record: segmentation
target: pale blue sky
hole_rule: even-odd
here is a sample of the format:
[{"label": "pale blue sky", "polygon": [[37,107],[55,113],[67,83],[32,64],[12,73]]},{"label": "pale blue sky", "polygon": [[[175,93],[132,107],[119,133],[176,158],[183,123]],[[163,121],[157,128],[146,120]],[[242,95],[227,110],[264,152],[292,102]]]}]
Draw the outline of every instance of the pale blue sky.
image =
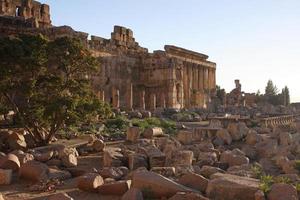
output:
[{"label": "pale blue sky", "polygon": [[75,30],[87,32],[91,34],[109,38],[114,25],[121,25],[131,28],[137,41],[143,46],[150,50],[163,49],[164,44],[172,44],[207,54],[210,60],[217,63],[217,83],[229,91],[234,87],[234,79],[240,79],[245,92],[255,92],[259,89],[263,92],[268,79],[272,79],[279,89],[288,84],[291,93],[292,101],[300,101],[300,0],[150,0],[41,0],[41,2],[49,4],[51,8],[52,20],[54,25],[71,25]]}]

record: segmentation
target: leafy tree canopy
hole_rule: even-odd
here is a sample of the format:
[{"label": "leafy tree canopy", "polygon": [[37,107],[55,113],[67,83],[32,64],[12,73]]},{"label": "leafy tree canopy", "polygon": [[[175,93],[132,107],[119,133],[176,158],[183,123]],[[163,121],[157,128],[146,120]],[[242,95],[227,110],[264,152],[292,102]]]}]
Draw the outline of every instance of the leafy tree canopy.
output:
[{"label": "leafy tree canopy", "polygon": [[60,38],[50,42],[41,36],[21,36],[18,38],[0,38],[0,92],[2,96],[0,100],[0,111],[4,112],[11,108],[16,114],[20,122],[34,138],[36,143],[41,144],[47,144],[59,129],[60,130],[63,126],[91,120],[97,115],[103,118],[107,117],[110,113],[109,107],[97,99],[91,90],[90,80],[89,78],[91,74],[96,72],[99,65],[96,58],[92,57],[89,51],[78,40],[70,38]]}]

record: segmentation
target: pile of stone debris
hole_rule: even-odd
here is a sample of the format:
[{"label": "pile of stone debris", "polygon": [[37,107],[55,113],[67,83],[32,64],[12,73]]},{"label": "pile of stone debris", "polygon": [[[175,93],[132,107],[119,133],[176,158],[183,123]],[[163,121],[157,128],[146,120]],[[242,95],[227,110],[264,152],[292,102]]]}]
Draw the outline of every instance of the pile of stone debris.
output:
[{"label": "pile of stone debris", "polygon": [[[142,134],[138,127],[128,127],[126,140],[116,144],[107,144],[100,139],[90,135],[86,138],[87,144],[74,148],[63,145],[52,145],[42,148],[22,150],[15,150],[7,154],[0,153],[0,185],[8,187],[24,180],[33,184],[22,184],[30,191],[37,191],[49,195],[43,199],[55,200],[60,199],[82,199],[80,193],[92,193],[104,199],[140,200],[145,199],[198,200],[268,200],[298,200],[298,189],[300,181],[297,161],[300,157],[300,135],[299,131],[292,134],[277,128],[272,129],[256,127],[250,128],[240,121],[220,128],[209,133],[210,137],[197,137],[196,133],[191,130],[180,131],[175,138],[164,134],[161,128],[148,128]],[[0,190],[4,199],[12,199],[10,193]],[[272,181],[264,182],[262,178],[267,174],[273,176]]]}]

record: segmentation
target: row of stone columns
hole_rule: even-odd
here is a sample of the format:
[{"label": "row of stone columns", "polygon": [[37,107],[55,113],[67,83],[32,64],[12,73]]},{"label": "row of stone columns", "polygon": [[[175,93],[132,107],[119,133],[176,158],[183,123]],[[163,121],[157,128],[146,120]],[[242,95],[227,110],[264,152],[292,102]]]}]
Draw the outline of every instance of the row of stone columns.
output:
[{"label": "row of stone columns", "polygon": [[284,116],[280,117],[275,117],[267,118],[263,120],[265,122],[263,122],[265,127],[273,127],[289,125],[294,122],[294,117],[292,116]]}]

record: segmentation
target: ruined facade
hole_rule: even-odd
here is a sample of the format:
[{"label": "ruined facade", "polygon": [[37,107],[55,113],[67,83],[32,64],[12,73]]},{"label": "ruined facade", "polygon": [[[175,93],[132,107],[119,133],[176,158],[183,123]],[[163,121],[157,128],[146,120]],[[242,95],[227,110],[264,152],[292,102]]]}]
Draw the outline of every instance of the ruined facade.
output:
[{"label": "ruined facade", "polygon": [[93,36],[88,40],[88,33],[78,32],[67,26],[55,27],[51,25],[49,10],[49,6],[34,1],[24,0],[0,0],[0,37],[11,35],[24,34],[37,34],[41,33],[51,39],[68,36],[78,38],[89,48],[93,55],[100,58],[101,62],[101,73],[93,75],[93,88],[100,99],[105,101],[111,103],[113,107],[119,107],[128,110],[134,109],[149,110],[154,110],[158,108],[205,108],[210,101],[211,97],[215,93],[216,81],[216,64],[207,60],[208,56],[203,54],[170,45],[166,45],[163,52],[160,50],[149,53],[147,49],[142,47],[135,41],[132,30],[119,26],[115,26],[110,39]]},{"label": "ruined facade", "polygon": [[0,16],[19,18],[29,22],[35,27],[49,27],[51,26],[50,13],[50,9],[48,5],[39,3],[39,2],[32,0],[0,0]]},{"label": "ruined facade", "polygon": [[256,97],[255,93],[246,93],[242,91],[242,86],[240,82],[240,80],[235,80],[235,87],[230,93],[226,94],[225,105],[228,106],[250,106],[254,105],[257,101],[257,95]]}]

